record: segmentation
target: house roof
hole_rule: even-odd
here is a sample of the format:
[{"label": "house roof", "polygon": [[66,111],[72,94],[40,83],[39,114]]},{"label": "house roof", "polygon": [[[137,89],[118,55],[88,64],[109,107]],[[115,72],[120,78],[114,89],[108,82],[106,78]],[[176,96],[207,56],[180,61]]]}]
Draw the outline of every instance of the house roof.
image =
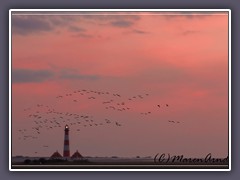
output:
[{"label": "house roof", "polygon": [[73,158],[83,158],[83,156],[77,151],[70,157]]},{"label": "house roof", "polygon": [[61,158],[63,156],[57,151],[53,153],[51,157],[52,158]]}]

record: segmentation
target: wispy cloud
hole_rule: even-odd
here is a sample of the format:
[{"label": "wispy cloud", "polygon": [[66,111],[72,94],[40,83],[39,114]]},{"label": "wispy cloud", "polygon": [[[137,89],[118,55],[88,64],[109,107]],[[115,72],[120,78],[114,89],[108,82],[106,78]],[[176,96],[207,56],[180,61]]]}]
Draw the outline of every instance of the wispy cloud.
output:
[{"label": "wispy cloud", "polygon": [[185,18],[184,19],[192,20],[196,19],[200,19],[213,16],[222,15],[228,15],[228,13],[226,12],[207,11],[181,11],[179,12],[171,12],[161,13],[165,16],[162,16],[168,20],[181,19]]},{"label": "wispy cloud", "polygon": [[122,20],[117,20],[119,21],[114,21],[110,22],[111,25],[116,27],[120,27],[124,28],[132,26],[134,23],[132,21]]},{"label": "wispy cloud", "polygon": [[135,21],[139,20],[141,16],[134,15],[128,14],[130,15],[118,15],[118,13],[116,13],[112,15],[106,15],[99,13],[95,15],[87,15],[91,12],[88,13],[80,13],[83,14],[78,16],[76,15],[62,15],[34,15],[34,13],[31,15],[25,15],[21,14],[15,15],[12,16],[12,29],[13,34],[22,35],[30,35],[36,33],[40,34],[38,33],[50,32],[56,30],[57,28],[66,29],[71,32],[87,32],[87,29],[83,28],[84,27],[79,27],[79,23],[85,24],[88,23],[97,25],[102,24],[109,24],[116,27],[128,27],[133,25]]},{"label": "wispy cloud", "polygon": [[135,29],[131,32],[139,34],[149,34],[149,32],[144,31],[136,29]]},{"label": "wispy cloud", "polygon": [[86,29],[76,26],[71,26],[67,29],[69,29],[69,31],[74,32],[85,32],[86,30]]},{"label": "wispy cloud", "polygon": [[21,69],[13,69],[12,74],[12,82],[15,83],[26,83],[39,82],[43,82],[48,80],[54,77],[54,73],[48,70],[39,70]]},{"label": "wispy cloud", "polygon": [[[90,20],[96,22],[104,22],[117,21],[121,20],[136,21],[141,19],[142,18],[138,15],[131,15],[131,13],[124,13],[124,16],[122,13],[118,12],[114,12],[110,13],[106,12],[101,12],[89,13],[93,15],[89,15],[88,16],[89,12],[87,13],[86,11],[85,15],[82,15],[81,18],[86,20]],[[95,14],[97,15],[94,15]]]},{"label": "wispy cloud", "polygon": [[65,69],[67,70],[62,70],[60,73],[59,78],[62,79],[78,80],[96,80],[100,78],[99,76],[95,75],[87,75],[81,74],[73,70]]},{"label": "wispy cloud", "polygon": [[101,78],[100,76],[96,75],[88,75],[79,73],[77,70],[73,69],[52,70],[45,70],[47,69],[42,70],[22,69],[13,69],[12,72],[12,83],[39,83],[47,81],[64,80],[96,80]]},{"label": "wispy cloud", "polygon": [[191,30],[187,30],[185,31],[184,31],[180,34],[185,36],[187,35],[190,35],[195,34],[201,32],[199,31]]},{"label": "wispy cloud", "polygon": [[28,35],[36,33],[50,32],[55,30],[55,29],[59,27],[64,28],[70,28],[67,30],[76,32],[77,31],[85,31],[82,28],[72,25],[77,19],[77,17],[69,16],[58,16],[50,15],[52,16],[42,15],[13,15],[12,18],[12,29],[14,34],[23,35]]},{"label": "wispy cloud", "polygon": [[92,38],[95,36],[90,34],[84,33],[78,33],[74,35],[72,35],[72,37],[76,37],[87,38]]},{"label": "wispy cloud", "polygon": [[20,34],[20,35],[24,35],[31,34],[37,32],[37,33],[42,32],[49,31],[53,29],[52,25],[48,22],[41,18],[30,16],[13,16],[12,21],[12,27],[13,33]]}]

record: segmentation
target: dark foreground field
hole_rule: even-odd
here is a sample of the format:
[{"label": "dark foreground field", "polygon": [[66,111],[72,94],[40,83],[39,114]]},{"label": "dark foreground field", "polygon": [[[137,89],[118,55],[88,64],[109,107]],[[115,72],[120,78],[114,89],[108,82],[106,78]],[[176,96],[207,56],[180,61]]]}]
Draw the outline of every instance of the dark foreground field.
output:
[{"label": "dark foreground field", "polygon": [[229,167],[228,162],[204,163],[206,162],[194,163],[164,163],[154,162],[154,160],[150,158],[146,159],[138,158],[140,159],[132,158],[133,159],[127,158],[92,158],[81,160],[74,161],[60,160],[46,160],[42,158],[36,160],[30,160],[32,161],[25,160],[22,162],[12,162],[12,169],[228,169]]}]

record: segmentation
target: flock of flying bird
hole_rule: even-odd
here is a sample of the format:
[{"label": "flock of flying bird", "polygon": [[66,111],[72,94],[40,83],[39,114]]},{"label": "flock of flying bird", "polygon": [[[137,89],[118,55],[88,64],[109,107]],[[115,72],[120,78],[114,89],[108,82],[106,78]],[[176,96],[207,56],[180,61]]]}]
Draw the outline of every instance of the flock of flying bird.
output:
[{"label": "flock of flying bird", "polygon": [[[100,118],[96,119],[93,115],[59,111],[53,108],[48,105],[38,104],[34,106],[23,109],[26,112],[26,116],[33,122],[33,126],[29,129],[18,129],[20,135],[18,140],[38,139],[43,131],[50,131],[59,128],[63,129],[63,127],[67,124],[76,128],[76,131],[81,131],[82,128],[102,127],[106,126],[113,125],[120,128],[123,124],[118,121],[111,120],[106,118],[101,120]],[[65,102],[64,100],[68,99],[74,103],[82,102],[82,97],[84,97],[90,101],[95,101],[100,98],[100,103],[106,111],[113,111],[124,112],[130,111],[135,107],[130,104],[138,100],[142,100],[148,97],[149,95],[148,93],[140,94],[125,98],[120,94],[101,91],[96,91],[83,89],[81,90],[76,90],[72,92],[61,95],[56,96],[57,103]],[[169,108],[169,104],[156,104],[155,107],[159,110],[163,108]],[[145,112],[139,112],[140,115],[151,115],[153,111],[147,111]],[[178,121],[167,121],[170,123],[181,123]],[[46,144],[42,147],[48,147]]]},{"label": "flock of flying bird", "polygon": [[21,135],[18,140],[37,139],[38,139],[38,135],[40,135],[42,131],[43,130],[47,130],[47,131],[56,129],[57,128],[62,128],[67,124],[71,126],[77,127],[76,131],[80,131],[81,128],[92,127],[103,126],[107,124],[112,124],[118,127],[123,126],[120,122],[107,119],[100,121],[95,120],[93,116],[92,115],[84,114],[80,114],[67,112],[57,111],[53,108],[50,108],[49,106],[41,104],[37,104],[35,107],[29,108],[24,109],[24,111],[29,112],[31,112],[31,110],[36,110],[32,113],[28,114],[28,118],[31,118],[33,125],[30,129],[34,131],[35,136],[29,134],[30,131],[26,129],[20,129],[18,130]]},{"label": "flock of flying bird", "polygon": [[[96,91],[83,89],[81,90],[76,90],[71,93],[68,93],[64,95],[59,95],[55,97],[60,100],[71,97],[73,97],[72,101],[76,103],[82,101],[77,99],[77,95],[83,96],[87,96],[88,99],[96,100],[97,98],[97,96],[104,96],[102,95],[108,96],[109,100],[105,101],[104,101],[101,103],[105,105],[105,109],[111,110],[122,111],[127,111],[131,109],[131,108],[126,105],[130,102],[143,99],[149,95],[148,93],[137,95],[135,95],[131,97],[126,98],[125,101],[120,101],[123,97],[123,96],[117,93],[113,93],[102,91]],[[146,115],[151,114],[151,111],[146,111],[148,112],[142,112],[139,114],[143,115]],[[163,107],[163,105],[157,104],[158,109],[159,108]],[[169,105],[165,103],[165,107],[169,107]],[[113,98],[119,98],[114,100],[113,99]]]}]

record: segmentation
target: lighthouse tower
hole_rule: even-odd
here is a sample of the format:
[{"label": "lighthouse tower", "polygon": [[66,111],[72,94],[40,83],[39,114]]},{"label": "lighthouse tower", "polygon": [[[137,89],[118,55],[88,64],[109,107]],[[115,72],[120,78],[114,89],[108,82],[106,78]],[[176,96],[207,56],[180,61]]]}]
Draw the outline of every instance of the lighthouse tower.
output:
[{"label": "lighthouse tower", "polygon": [[66,124],[65,128],[64,132],[65,130],[64,140],[64,144],[63,157],[66,158],[70,158],[70,154],[69,141],[69,126],[67,125]]}]

